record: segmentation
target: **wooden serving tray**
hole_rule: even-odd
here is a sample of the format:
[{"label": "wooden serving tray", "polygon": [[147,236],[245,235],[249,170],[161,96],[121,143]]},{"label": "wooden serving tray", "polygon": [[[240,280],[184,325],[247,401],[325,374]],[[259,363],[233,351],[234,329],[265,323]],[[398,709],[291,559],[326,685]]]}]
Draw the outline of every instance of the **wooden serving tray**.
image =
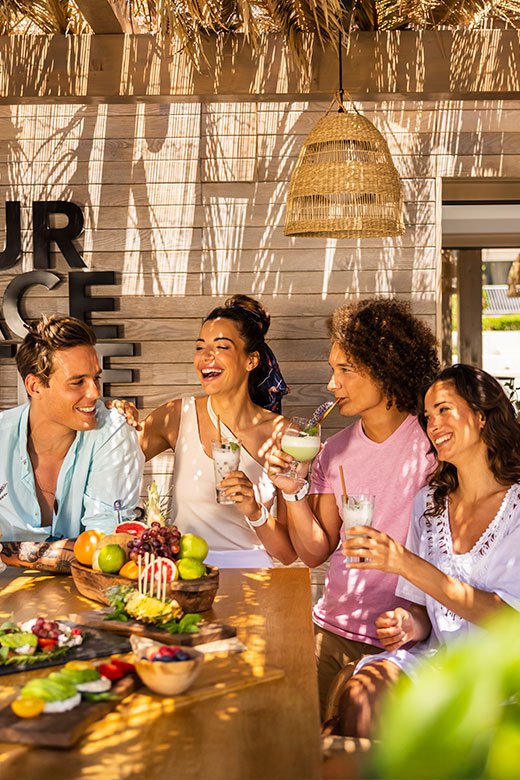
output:
[{"label": "wooden serving tray", "polygon": [[126,622],[114,620],[106,620],[106,615],[112,611],[109,607],[89,611],[71,615],[71,619],[80,623],[84,626],[91,627],[95,629],[127,636],[134,634],[155,640],[167,645],[183,645],[194,646],[205,643],[235,636],[237,632],[235,628],[225,624],[204,622],[200,623],[200,631],[195,633],[170,634],[166,630],[158,628],[152,625],[130,620]]},{"label": "wooden serving tray", "polygon": [[102,718],[118,706],[122,699],[129,695],[141,684],[135,674],[129,674],[122,679],[114,683],[111,690],[118,698],[113,700],[94,702],[83,701],[74,709],[64,713],[43,714],[35,718],[23,719],[16,716],[9,705],[0,711],[0,741],[35,746],[57,748],[71,748],[92,723]]},{"label": "wooden serving tray", "polygon": [[[218,568],[207,566],[207,576],[192,580],[177,580],[169,583],[169,596],[176,600],[185,613],[195,613],[207,611],[211,608],[219,587],[219,572]],[[119,575],[103,573],[74,562],[70,567],[74,583],[81,594],[92,600],[108,605],[108,600],[105,594],[106,589],[111,586],[123,584],[129,584],[136,587],[136,580],[132,580]]]}]

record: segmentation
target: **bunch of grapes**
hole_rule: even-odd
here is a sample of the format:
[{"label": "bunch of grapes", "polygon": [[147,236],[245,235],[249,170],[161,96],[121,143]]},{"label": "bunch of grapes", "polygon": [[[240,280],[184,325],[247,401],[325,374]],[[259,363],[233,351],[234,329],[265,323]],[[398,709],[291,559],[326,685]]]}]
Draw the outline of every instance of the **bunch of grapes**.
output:
[{"label": "bunch of grapes", "polygon": [[137,561],[138,557],[148,552],[159,556],[175,560],[179,551],[179,542],[182,535],[176,526],[167,527],[162,525],[158,522],[154,520],[149,528],[145,529],[141,535],[129,541],[128,544],[129,556],[132,560]]},{"label": "bunch of grapes", "polygon": [[30,630],[39,638],[46,638],[58,640],[60,635],[60,629],[58,623],[55,621],[47,621],[42,617],[38,617]]}]

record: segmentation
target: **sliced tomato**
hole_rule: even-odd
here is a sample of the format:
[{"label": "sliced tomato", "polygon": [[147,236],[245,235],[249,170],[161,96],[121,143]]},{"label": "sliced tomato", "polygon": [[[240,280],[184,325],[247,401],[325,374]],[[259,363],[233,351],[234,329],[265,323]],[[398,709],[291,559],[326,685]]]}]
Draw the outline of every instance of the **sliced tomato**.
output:
[{"label": "sliced tomato", "polygon": [[44,638],[38,637],[38,645],[41,649],[45,651],[49,651],[55,648],[58,644],[58,640],[56,639]]},{"label": "sliced tomato", "polygon": [[97,671],[103,676],[112,681],[120,679],[126,674],[120,668],[120,667],[113,663],[104,663],[97,666]]}]

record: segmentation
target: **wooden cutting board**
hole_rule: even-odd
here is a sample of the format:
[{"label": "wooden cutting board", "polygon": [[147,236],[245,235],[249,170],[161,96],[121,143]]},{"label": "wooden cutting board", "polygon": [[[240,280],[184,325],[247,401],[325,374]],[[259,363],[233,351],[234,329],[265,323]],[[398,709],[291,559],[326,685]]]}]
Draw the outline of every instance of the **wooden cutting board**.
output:
[{"label": "wooden cutting board", "polygon": [[201,631],[195,633],[169,634],[166,630],[157,628],[152,625],[130,620],[126,622],[114,620],[105,620],[107,614],[111,612],[111,608],[103,608],[71,615],[71,619],[80,623],[85,626],[89,626],[95,629],[127,636],[134,634],[152,639],[167,645],[183,645],[194,646],[205,643],[235,636],[237,632],[235,628],[225,624],[204,622],[200,624]]},{"label": "wooden cutting board", "polygon": [[88,633],[82,645],[70,649],[67,654],[49,658],[29,664],[9,664],[0,666],[0,676],[40,669],[61,665],[73,660],[87,660],[106,657],[111,655],[127,653],[131,651],[130,641],[126,638],[98,630],[93,626],[87,626],[87,624],[78,625],[69,621],[60,621],[72,627],[76,627]]},{"label": "wooden cutting board", "polygon": [[43,714],[35,718],[27,719],[21,719],[13,713],[9,705],[0,711],[0,741],[34,746],[58,748],[71,748],[90,725],[94,722],[102,718],[118,706],[122,699],[134,691],[141,683],[135,675],[131,674],[113,684],[111,691],[119,698],[114,700],[95,702],[82,701],[80,705],[66,713]]}]

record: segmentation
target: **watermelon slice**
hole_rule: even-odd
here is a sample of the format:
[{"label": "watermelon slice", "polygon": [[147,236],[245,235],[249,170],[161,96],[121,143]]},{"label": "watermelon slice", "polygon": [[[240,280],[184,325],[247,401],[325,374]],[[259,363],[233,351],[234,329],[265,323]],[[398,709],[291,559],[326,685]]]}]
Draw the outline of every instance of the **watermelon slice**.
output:
[{"label": "watermelon slice", "polygon": [[114,528],[114,533],[126,533],[136,537],[140,536],[147,527],[145,523],[138,521],[127,521],[119,524]]}]

